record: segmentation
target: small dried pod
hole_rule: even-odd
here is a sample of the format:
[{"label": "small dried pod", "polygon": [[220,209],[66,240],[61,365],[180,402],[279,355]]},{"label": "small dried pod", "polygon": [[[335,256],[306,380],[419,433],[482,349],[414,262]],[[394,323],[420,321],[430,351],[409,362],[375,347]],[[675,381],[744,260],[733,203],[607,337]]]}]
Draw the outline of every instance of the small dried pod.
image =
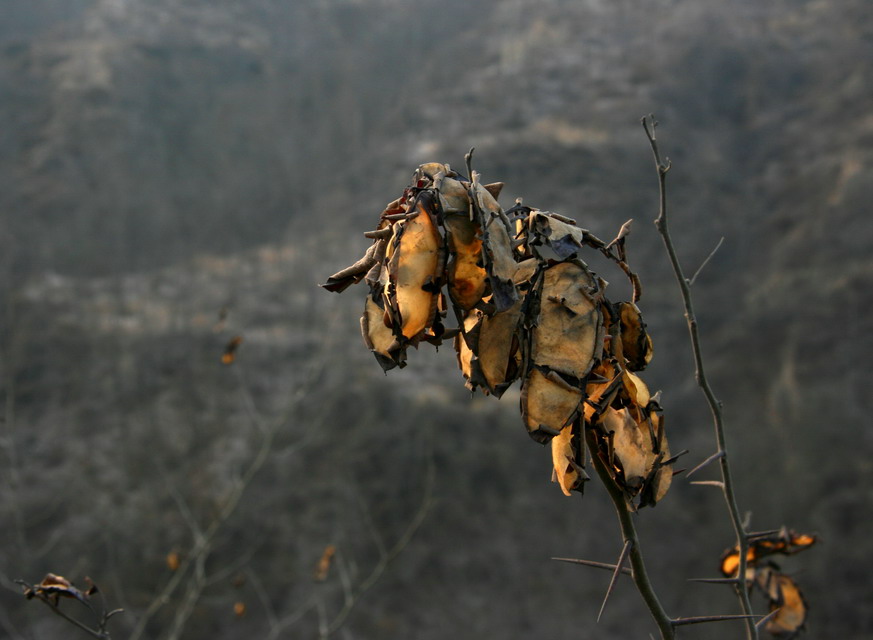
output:
[{"label": "small dried pod", "polygon": [[775,615],[765,623],[765,630],[777,638],[790,639],[797,637],[804,628],[809,608],[808,604],[802,592],[797,584],[790,576],[780,573],[775,567],[767,566],[757,570],[755,578],[758,585],[768,598],[771,612],[776,611]]},{"label": "small dried pod", "polygon": [[480,302],[486,293],[487,279],[487,272],[482,266],[482,233],[477,221],[472,219],[465,213],[444,215],[443,224],[445,230],[448,255],[446,274],[449,296],[453,304],[463,311],[468,312]]},{"label": "small dried pod", "polygon": [[652,341],[646,330],[646,326],[642,319],[642,315],[637,305],[631,302],[620,302],[615,305],[617,309],[620,323],[620,332],[623,356],[626,360],[627,368],[633,371],[641,371],[650,363],[653,353]]},{"label": "small dried pod", "polygon": [[672,468],[669,462],[669,450],[659,424],[651,422],[647,413],[643,412],[643,419],[639,420],[631,409],[627,407],[618,408],[608,407],[598,423],[600,441],[606,441],[614,479],[631,499],[640,496],[640,506],[654,505],[666,494],[672,479]]},{"label": "small dried pod", "polygon": [[390,327],[385,324],[385,309],[381,304],[381,295],[376,300],[372,294],[366,297],[365,309],[361,319],[361,332],[365,344],[373,353],[383,370],[387,371],[397,366],[401,367],[405,366],[405,353]]},{"label": "small dried pod", "polygon": [[559,434],[552,438],[551,443],[553,470],[553,480],[558,483],[564,495],[570,496],[572,491],[583,492],[584,482],[589,479],[582,465],[584,458],[584,443],[581,437],[581,424],[577,419],[564,427]]}]

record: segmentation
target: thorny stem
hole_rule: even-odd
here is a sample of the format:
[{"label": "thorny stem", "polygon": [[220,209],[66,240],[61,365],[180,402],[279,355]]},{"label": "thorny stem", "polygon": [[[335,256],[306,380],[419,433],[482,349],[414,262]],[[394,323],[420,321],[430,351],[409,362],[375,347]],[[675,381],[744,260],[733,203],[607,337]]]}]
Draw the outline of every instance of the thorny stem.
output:
[{"label": "thorny stem", "polygon": [[[735,531],[739,553],[738,581],[734,586],[744,615],[753,616],[748,591],[745,587],[746,561],[748,545],[747,535],[738,509],[725,443],[725,434],[721,403],[714,394],[706,377],[699,337],[697,320],[694,312],[689,280],[685,276],[678,258],[668,227],[667,218],[666,175],[671,166],[670,161],[662,162],[655,134],[657,123],[652,115],[642,118],[641,122],[652,149],[659,180],[659,214],[654,224],[662,238],[682,295],[696,370],[695,377],[706,399],[712,414],[718,450],[722,481],[722,488],[732,524]],[[758,634],[753,620],[750,616],[746,620],[747,640],[757,640]]]},{"label": "thorny stem", "polygon": [[671,640],[676,637],[672,622],[660,602],[649,579],[631,512],[628,507],[626,496],[614,481],[599,454],[598,447],[593,432],[589,431],[587,436],[589,448],[594,466],[614,504],[622,532],[624,543],[630,547],[628,554],[631,562],[632,578],[639,592],[646,604],[660,631],[662,640]]}]

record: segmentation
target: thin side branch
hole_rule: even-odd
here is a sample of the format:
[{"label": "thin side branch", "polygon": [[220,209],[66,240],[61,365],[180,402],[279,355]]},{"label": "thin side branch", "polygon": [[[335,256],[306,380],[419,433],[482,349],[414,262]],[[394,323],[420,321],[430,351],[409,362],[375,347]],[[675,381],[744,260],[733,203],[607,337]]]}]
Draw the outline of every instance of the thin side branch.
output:
[{"label": "thin side branch", "polygon": [[688,282],[688,286],[693,286],[697,278],[702,271],[719,249],[722,245],[724,241],[724,236],[719,241],[716,246],[708,256],[701,264],[697,270]]},{"label": "thin side branch", "polygon": [[[612,571],[615,571],[620,568],[614,564],[605,563],[582,559],[566,558],[553,557],[552,560],[583,565],[596,568]],[[627,567],[621,567],[620,572],[629,576],[632,576],[632,570]]]},{"label": "thin side branch", "polygon": [[672,622],[674,626],[682,626],[696,624],[700,624],[716,622],[739,620],[744,620],[748,622],[754,619],[755,616],[749,615],[718,615],[714,616],[705,616],[689,617],[674,619]]},{"label": "thin side branch", "polygon": [[597,622],[599,622],[605,609],[607,603],[614,590],[618,576],[619,576],[623,567],[629,551],[633,544],[631,540],[626,540],[612,576],[597,617]]},{"label": "thin side branch", "polygon": [[[748,543],[745,528],[742,522],[734,491],[734,485],[731,474],[725,441],[725,433],[721,402],[716,397],[706,377],[696,318],[694,311],[689,282],[686,278],[677,255],[669,230],[667,218],[666,175],[671,166],[669,160],[662,161],[655,133],[657,123],[652,115],[642,118],[641,122],[652,150],[659,180],[659,214],[654,224],[662,238],[682,296],[696,370],[695,378],[704,395],[711,410],[718,449],[722,454],[719,459],[723,485],[722,489],[737,542],[739,553],[738,575],[745,576]],[[751,616],[753,612],[747,590],[740,585],[736,585],[736,593],[744,615]],[[758,640],[758,631],[750,617],[746,621],[747,640]]]}]

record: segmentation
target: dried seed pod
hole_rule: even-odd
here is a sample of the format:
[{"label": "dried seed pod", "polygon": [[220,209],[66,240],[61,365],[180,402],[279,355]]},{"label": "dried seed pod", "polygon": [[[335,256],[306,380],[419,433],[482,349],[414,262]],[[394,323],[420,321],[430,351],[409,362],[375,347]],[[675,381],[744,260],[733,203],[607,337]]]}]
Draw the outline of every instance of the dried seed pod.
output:
[{"label": "dried seed pod", "polygon": [[464,333],[455,338],[455,343],[459,364],[466,379],[468,388],[482,387],[486,394],[492,394],[499,398],[518,377],[520,365],[520,343],[519,328],[521,317],[521,300],[509,309],[489,315],[478,310],[464,320]]},{"label": "dried seed pod", "polygon": [[577,420],[563,428],[559,434],[552,438],[551,443],[554,477],[554,481],[558,483],[565,495],[570,496],[573,489],[582,493],[584,484],[588,477],[580,463],[584,458],[582,447],[584,446],[579,435],[579,424]]},{"label": "dried seed pod", "polygon": [[469,311],[481,301],[486,291],[486,272],[482,265],[482,241],[481,230],[476,220],[471,220],[466,213],[462,214],[445,215],[443,221],[449,255],[446,267],[446,275],[449,295],[453,303],[464,312]]},{"label": "dried seed pod", "polygon": [[[819,540],[816,536],[807,534],[799,534],[791,530],[784,528],[777,532],[750,537],[748,542],[747,559],[747,565],[754,566],[763,558],[774,554],[787,555],[793,555],[809,548]],[[736,546],[725,551],[721,559],[720,569],[725,577],[735,577],[739,563],[739,552]]]},{"label": "dried seed pod", "polygon": [[615,406],[607,407],[597,423],[599,431],[598,438],[609,452],[609,459],[614,480],[625,491],[629,498],[640,497],[640,506],[654,505],[666,494],[672,479],[672,466],[669,460],[670,455],[660,418],[653,402],[644,408],[637,405],[619,407]]},{"label": "dried seed pod", "polygon": [[539,312],[531,338],[531,360],[535,365],[544,366],[578,380],[584,380],[594,364],[602,339],[602,325],[598,299],[600,292],[590,272],[583,265],[573,262],[566,262],[556,264],[544,270],[539,299]]},{"label": "dried seed pod", "polygon": [[586,397],[583,412],[586,425],[594,425],[599,421],[601,416],[612,403],[622,385],[621,370],[610,360],[605,359],[599,362],[590,372],[586,389]]},{"label": "dried seed pod", "polygon": [[405,355],[393,333],[392,329],[384,324],[385,310],[371,295],[367,295],[365,309],[361,319],[361,332],[365,344],[373,353],[383,370],[388,371],[396,366],[405,367]]},{"label": "dried seed pod", "polygon": [[386,292],[393,314],[400,320],[394,327],[395,336],[402,340],[411,340],[431,325],[436,309],[436,295],[439,291],[442,238],[437,229],[433,214],[433,195],[423,191],[418,197],[415,206],[415,214],[395,225],[395,232],[385,259],[389,259],[388,269],[389,281],[386,287]]},{"label": "dried seed pod", "polygon": [[493,304],[498,311],[502,311],[513,305],[518,298],[518,294],[512,280],[517,267],[511,239],[509,235],[509,226],[501,208],[492,194],[478,182],[478,176],[474,173],[469,189],[469,193],[473,203],[474,218],[478,221],[482,235],[482,265],[486,271]]},{"label": "dried seed pod", "polygon": [[634,303],[628,302],[621,302],[616,304],[620,322],[620,331],[623,355],[626,360],[628,369],[632,371],[641,371],[648,365],[652,358],[653,352],[651,339],[645,329],[646,325],[643,321],[640,311]]},{"label": "dried seed pod", "polygon": [[804,627],[808,612],[808,605],[805,598],[795,581],[790,577],[780,573],[773,567],[764,567],[757,572],[756,581],[769,600],[770,612],[779,611],[765,623],[765,630],[777,638],[791,639],[797,637]]},{"label": "dried seed pod", "polygon": [[541,443],[545,443],[561,432],[564,427],[579,415],[579,407],[583,397],[583,392],[558,379],[549,376],[537,367],[532,367],[525,379],[521,391],[521,407],[522,419],[531,437]]}]

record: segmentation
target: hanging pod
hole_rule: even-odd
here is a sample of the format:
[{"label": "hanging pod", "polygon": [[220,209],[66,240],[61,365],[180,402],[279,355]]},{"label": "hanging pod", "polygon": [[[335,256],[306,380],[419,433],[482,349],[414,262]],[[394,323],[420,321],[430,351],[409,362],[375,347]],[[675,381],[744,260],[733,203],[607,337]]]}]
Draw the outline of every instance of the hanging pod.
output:
[{"label": "hanging pod", "polygon": [[425,191],[419,193],[413,206],[414,213],[396,224],[394,234],[389,245],[388,262],[388,281],[385,286],[385,295],[388,302],[395,336],[402,342],[412,340],[432,325],[436,311],[436,297],[439,292],[441,280],[442,237],[437,228],[434,215],[434,197],[432,193]]}]

